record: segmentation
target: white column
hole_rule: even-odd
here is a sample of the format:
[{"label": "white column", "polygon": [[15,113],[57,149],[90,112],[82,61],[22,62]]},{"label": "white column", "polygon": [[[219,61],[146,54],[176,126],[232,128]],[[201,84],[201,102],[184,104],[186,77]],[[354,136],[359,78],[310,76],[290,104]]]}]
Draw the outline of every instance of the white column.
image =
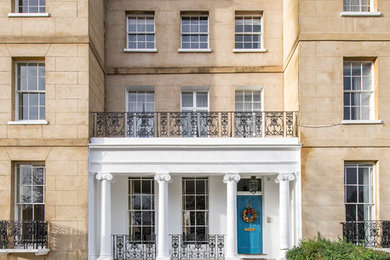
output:
[{"label": "white column", "polygon": [[236,173],[232,174],[225,174],[223,182],[227,184],[227,233],[225,251],[225,260],[235,260],[239,259],[237,248],[237,183],[240,179],[240,175]]},{"label": "white column", "polygon": [[158,225],[157,244],[158,242],[157,249],[157,255],[156,260],[170,260],[169,250],[169,246],[168,223],[168,183],[171,179],[170,175],[166,173],[157,173],[154,178],[159,185],[158,209]]},{"label": "white column", "polygon": [[111,181],[113,178],[111,173],[99,173],[95,176],[97,180],[101,181],[101,211],[100,234],[100,254],[98,260],[113,260],[112,252],[111,231]]},{"label": "white column", "polygon": [[275,181],[279,184],[279,211],[280,233],[280,257],[285,259],[285,253],[290,247],[290,196],[289,185],[291,180],[292,182],[295,178],[295,173],[280,173],[277,177]]},{"label": "white column", "polygon": [[90,173],[88,177],[88,231],[88,242],[89,260],[94,260],[97,258],[96,245],[96,191],[96,185],[95,174]]}]

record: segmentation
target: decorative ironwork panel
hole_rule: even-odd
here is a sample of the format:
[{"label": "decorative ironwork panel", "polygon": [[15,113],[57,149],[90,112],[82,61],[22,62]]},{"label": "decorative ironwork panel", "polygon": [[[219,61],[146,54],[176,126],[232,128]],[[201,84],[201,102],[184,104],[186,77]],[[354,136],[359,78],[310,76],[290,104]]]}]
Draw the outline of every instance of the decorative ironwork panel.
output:
[{"label": "decorative ironwork panel", "polygon": [[274,136],[277,137],[298,137],[298,118],[296,112],[158,112],[154,113],[142,112],[131,113],[119,112],[98,112],[92,114],[92,135],[95,137],[201,137],[205,138],[210,137],[229,137],[258,138]]},{"label": "decorative ironwork panel", "polygon": [[135,113],[127,113],[127,136],[130,137],[154,137],[155,135],[155,113],[142,113],[139,112]]},{"label": "decorative ironwork panel", "polygon": [[0,249],[16,249],[20,248],[25,249],[38,249],[47,248],[48,244],[48,223],[40,221],[6,221],[2,220],[4,221],[0,221]]},{"label": "decorative ironwork panel", "polygon": [[261,122],[262,122],[261,118],[262,118],[261,112],[236,112],[235,115],[235,137],[260,137],[262,136],[262,132],[261,130],[262,126]]},{"label": "decorative ironwork panel", "polygon": [[151,240],[141,240],[135,236],[123,234],[114,234],[113,237],[113,255],[114,259],[156,259],[156,237],[157,236],[153,235]]},{"label": "decorative ironwork panel", "polygon": [[284,134],[284,113],[282,112],[265,112],[265,135],[270,136],[283,136]]},{"label": "decorative ironwork panel", "polygon": [[359,245],[371,247],[377,247],[390,248],[390,221],[351,221],[347,222],[342,222],[343,232],[343,237],[349,242]]},{"label": "decorative ironwork panel", "polygon": [[172,259],[224,259],[225,254],[224,251],[224,235],[213,235],[199,236],[195,237],[191,235],[186,235],[174,234],[170,235],[171,239],[171,249]]},{"label": "decorative ironwork panel", "polygon": [[125,135],[125,128],[126,126],[125,115],[124,113],[116,112],[105,112],[104,116],[98,115],[102,113],[98,113],[97,119],[97,126],[101,125],[101,129],[102,128],[99,132],[103,132],[105,137],[124,137]]},{"label": "decorative ironwork panel", "polygon": [[217,137],[219,134],[219,113],[215,112],[200,112],[199,115],[199,136],[202,137]]},{"label": "decorative ironwork panel", "polygon": [[286,135],[289,136],[293,136],[294,134],[294,113],[292,112],[287,112],[285,113],[286,115],[286,120],[285,118],[286,126]]}]

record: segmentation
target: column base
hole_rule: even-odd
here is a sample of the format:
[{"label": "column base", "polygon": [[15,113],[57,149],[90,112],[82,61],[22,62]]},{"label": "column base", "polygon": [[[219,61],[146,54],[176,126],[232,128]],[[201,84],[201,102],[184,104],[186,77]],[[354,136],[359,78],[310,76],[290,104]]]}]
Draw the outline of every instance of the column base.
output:
[{"label": "column base", "polygon": [[113,257],[111,256],[100,256],[96,259],[99,260],[113,260]]},{"label": "column base", "polygon": [[156,260],[171,260],[171,257],[169,256],[158,256],[157,255]]},{"label": "column base", "polygon": [[240,258],[238,254],[236,255],[227,256],[226,255],[225,260],[239,260]]}]

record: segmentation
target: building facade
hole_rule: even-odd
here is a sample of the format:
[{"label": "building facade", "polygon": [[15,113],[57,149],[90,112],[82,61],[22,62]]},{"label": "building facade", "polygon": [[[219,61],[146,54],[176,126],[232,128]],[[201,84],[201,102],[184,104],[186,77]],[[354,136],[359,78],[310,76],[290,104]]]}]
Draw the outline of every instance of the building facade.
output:
[{"label": "building facade", "polygon": [[0,1],[0,104],[0,188],[1,192],[0,207],[0,259],[88,259],[88,161],[89,111],[103,109],[104,95],[104,74],[102,68],[104,60],[103,15],[103,1],[10,1]]},{"label": "building facade", "polygon": [[132,1],[124,0],[68,1],[40,0],[18,1],[2,0],[0,10],[0,86],[3,90],[0,103],[1,169],[0,259],[235,259],[253,257],[272,259],[283,258],[286,250],[299,243],[301,239],[315,237],[318,232],[330,239],[343,237],[352,242],[374,247],[390,247],[389,202],[386,190],[390,155],[387,124],[390,93],[386,86],[389,55],[389,3],[385,0],[262,0],[240,1],[217,0],[181,1]]}]

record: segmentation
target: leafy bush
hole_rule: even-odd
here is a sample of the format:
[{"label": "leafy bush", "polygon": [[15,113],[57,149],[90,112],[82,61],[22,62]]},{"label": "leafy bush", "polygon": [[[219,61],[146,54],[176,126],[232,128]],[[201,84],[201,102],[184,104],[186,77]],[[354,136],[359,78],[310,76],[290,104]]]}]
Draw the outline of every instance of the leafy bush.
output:
[{"label": "leafy bush", "polygon": [[385,252],[375,251],[361,246],[357,246],[342,240],[334,242],[321,237],[319,233],[317,239],[309,239],[309,240],[300,242],[299,246],[293,248],[289,250],[286,255],[287,260],[355,260],[390,260],[390,254],[384,253]]}]

